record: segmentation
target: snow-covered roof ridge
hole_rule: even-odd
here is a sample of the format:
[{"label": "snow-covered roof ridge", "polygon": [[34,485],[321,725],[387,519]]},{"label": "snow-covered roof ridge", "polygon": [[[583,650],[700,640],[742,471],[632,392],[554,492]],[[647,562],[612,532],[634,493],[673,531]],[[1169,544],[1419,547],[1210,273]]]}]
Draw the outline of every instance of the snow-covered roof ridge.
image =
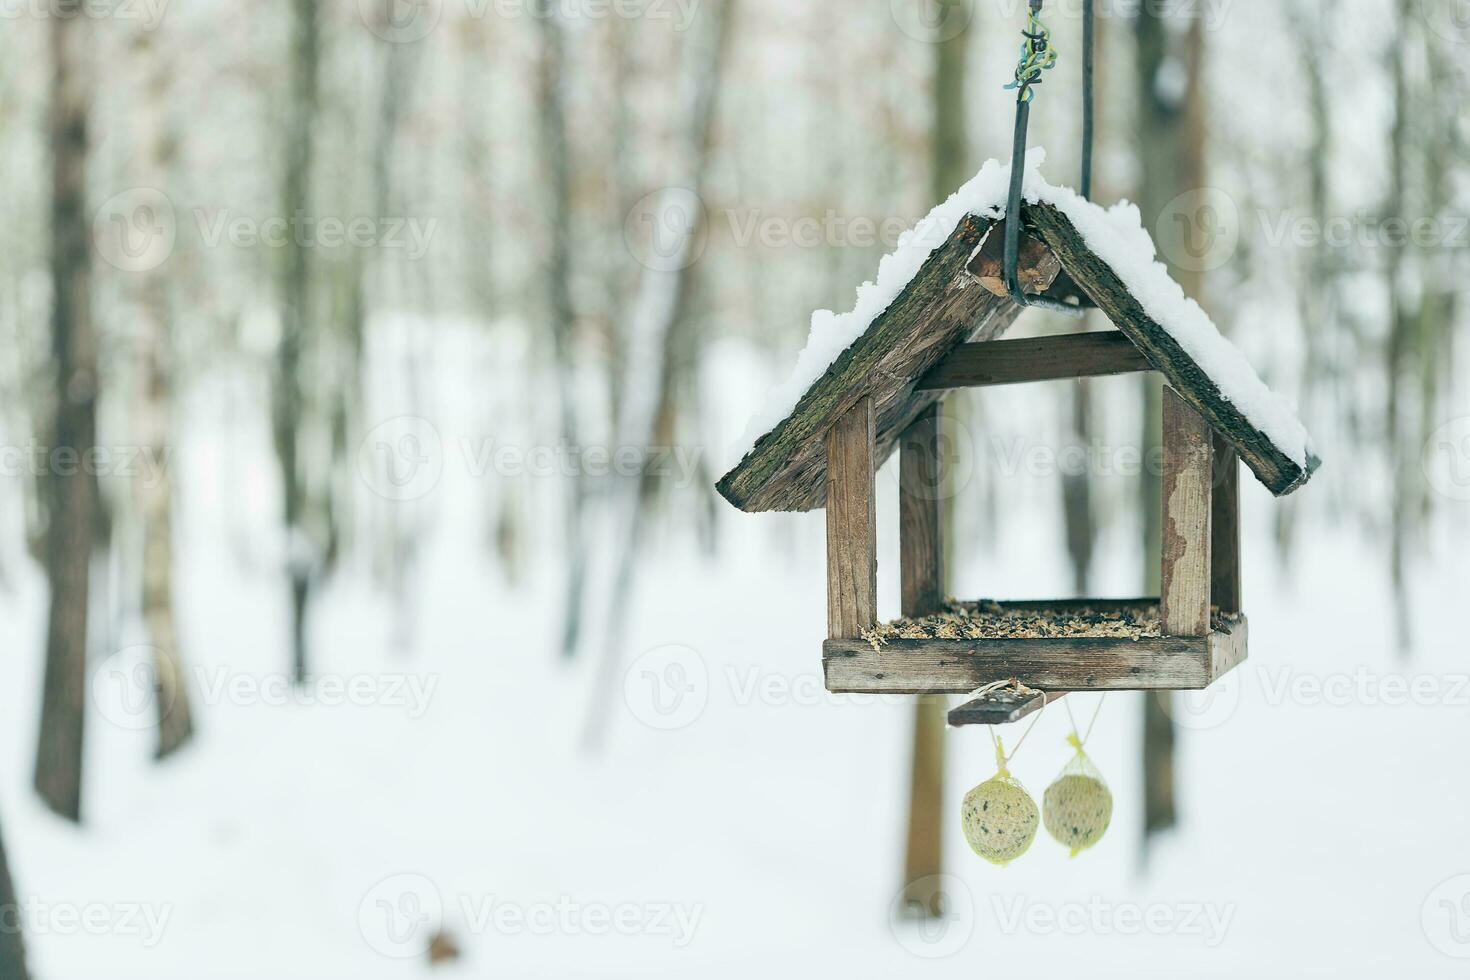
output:
[{"label": "snow-covered roof ridge", "polygon": [[1224,337],[1200,305],[1186,295],[1157,258],[1153,239],[1143,227],[1139,207],[1125,200],[1106,209],[1081,197],[1070,188],[1048,185],[1038,175],[1034,186],[1029,172],[1025,186],[1028,203],[1050,203],[1068,217],[1090,250],[1118,276],[1151,319],[1165,329],[1219,389],[1221,395],[1295,463],[1307,470],[1314,455],[1309,435],[1290,400],[1267,387],[1239,349]]},{"label": "snow-covered roof ridge", "polygon": [[[788,379],[770,390],[761,411],[751,418],[735,458],[746,457],[757,441],[791,413],[804,393],[847,348],[863,334],[877,316],[885,310],[913,278],[933,250],[946,242],[961,218],[969,213],[994,218],[1003,217],[1011,166],[991,159],[968,181],[911,228],[901,234],[895,249],[880,260],[876,277],[858,286],[853,309],[842,314],[820,308],[812,313],[807,341]],[[1040,191],[1031,185],[1033,170],[1045,160],[1045,150],[1036,147],[1027,156],[1026,193]],[[1035,180],[1042,181],[1037,170]]]},{"label": "snow-covered roof ridge", "polygon": [[[1049,184],[1040,174],[1045,152],[1037,147],[1027,154],[1022,194],[1028,205],[1049,205],[1065,216],[1086,248],[1105,265],[1143,311],[1184,352],[1227,404],[1301,472],[1301,478],[1290,486],[1272,487],[1282,493],[1305,480],[1317,463],[1310,438],[1289,400],[1267,388],[1241,352],[1222,335],[1199,304],[1187,297],[1160,261],[1137,207],[1125,201],[1106,208],[1086,200],[1070,188]],[[1011,166],[991,159],[963,186],[902,235],[895,250],[880,261],[876,277],[858,287],[854,308],[843,314],[821,309],[812,314],[808,340],[789,379],[771,390],[762,411],[751,419],[739,455],[743,462],[765,435],[773,433],[849,348],[853,347],[905,290],[935,252],[948,241],[967,214],[994,221],[1004,216]]]}]

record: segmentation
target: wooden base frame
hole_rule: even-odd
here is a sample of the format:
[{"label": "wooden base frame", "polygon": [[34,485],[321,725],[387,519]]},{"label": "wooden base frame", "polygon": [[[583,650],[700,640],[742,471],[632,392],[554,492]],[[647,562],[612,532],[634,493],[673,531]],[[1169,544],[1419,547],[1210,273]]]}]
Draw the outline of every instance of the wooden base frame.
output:
[{"label": "wooden base frame", "polygon": [[[1049,692],[1125,690],[1190,690],[1204,688],[1247,658],[1247,620],[1243,614],[1220,615],[1217,627],[1202,636],[1001,638],[972,640],[924,639],[892,639],[877,648],[863,639],[829,639],[822,644],[825,687],[835,693],[967,693],[992,682],[1013,678],[1032,688]],[[1107,609],[1108,601],[1088,600],[1094,608]]]}]

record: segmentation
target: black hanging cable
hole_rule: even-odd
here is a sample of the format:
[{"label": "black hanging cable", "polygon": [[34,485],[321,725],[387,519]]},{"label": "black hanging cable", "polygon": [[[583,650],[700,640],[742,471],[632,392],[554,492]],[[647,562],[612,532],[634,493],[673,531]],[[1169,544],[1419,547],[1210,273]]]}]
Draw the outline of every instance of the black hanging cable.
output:
[{"label": "black hanging cable", "polygon": [[[1020,284],[1018,274],[1022,195],[1032,87],[1041,83],[1042,72],[1054,66],[1058,54],[1050,43],[1049,33],[1040,20],[1043,0],[1030,0],[1030,9],[1019,61],[1014,80],[1005,87],[1017,89],[1017,106],[1013,139],[1011,171],[1004,232],[1003,272],[1009,298],[1024,307],[1033,307],[1080,316],[1084,312],[1079,306],[1044,296],[1028,296]],[[1093,0],[1085,0],[1084,18],[1082,197],[1090,194],[1093,119],[1092,68]]]},{"label": "black hanging cable", "polygon": [[1083,126],[1082,137],[1080,195],[1090,201],[1091,193],[1095,103],[1093,86],[1095,45],[1094,36],[1094,0],[1085,0],[1083,14],[1083,64],[1082,69],[1083,91]]}]

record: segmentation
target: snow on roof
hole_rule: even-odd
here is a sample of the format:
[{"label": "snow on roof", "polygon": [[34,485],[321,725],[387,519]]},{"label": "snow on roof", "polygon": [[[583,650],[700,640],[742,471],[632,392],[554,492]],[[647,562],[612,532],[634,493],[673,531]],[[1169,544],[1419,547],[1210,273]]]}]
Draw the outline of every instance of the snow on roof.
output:
[{"label": "snow on roof", "polygon": [[[1124,201],[1106,209],[1083,198],[1070,188],[1050,184],[1039,174],[1046,152],[1040,147],[1028,151],[1022,191],[1026,202],[1052,204],[1069,218],[1091,251],[1110,266],[1148,315],[1170,334],[1217,386],[1222,396],[1294,462],[1305,469],[1312,450],[1310,438],[1291,401],[1269,389],[1236,347],[1226,340],[1196,301],[1187,297],[1157,259],[1154,243],[1142,224],[1138,206]],[[854,309],[842,314],[820,309],[812,313],[809,337],[788,380],[770,390],[763,408],[748,423],[745,436],[731,458],[744,459],[758,440],[790,415],[803,395],[899,295],[935,249],[945,242],[967,212],[996,220],[1004,216],[1011,166],[991,159],[968,182],[901,236],[895,250],[880,261],[876,278],[858,287]]]}]

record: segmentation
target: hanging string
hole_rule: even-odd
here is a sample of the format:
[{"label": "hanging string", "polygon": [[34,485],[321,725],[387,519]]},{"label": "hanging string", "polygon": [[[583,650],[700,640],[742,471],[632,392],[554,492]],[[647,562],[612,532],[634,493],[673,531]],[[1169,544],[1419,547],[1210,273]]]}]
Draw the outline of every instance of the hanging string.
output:
[{"label": "hanging string", "polygon": [[1013,691],[1020,698],[1039,696],[1042,698],[1042,706],[1036,713],[1008,756],[1004,751],[1001,740],[996,734],[994,725],[988,726],[996,751],[997,766],[1002,771],[1007,771],[1007,762],[1013,758],[1036,725],[1048,704],[1048,696],[1046,692],[1033,689],[1022,683],[1016,677],[991,682],[976,689],[968,696],[972,699],[978,699],[1004,689]]},{"label": "hanging string", "polygon": [[1078,729],[1070,705],[1070,701],[1063,700],[1072,729],[1072,733],[1067,740],[1081,752],[1082,747],[1089,738],[1098,718],[1102,704],[1106,696],[1105,692],[1100,694],[1095,706],[1093,714],[1085,733],[1079,736]]}]

